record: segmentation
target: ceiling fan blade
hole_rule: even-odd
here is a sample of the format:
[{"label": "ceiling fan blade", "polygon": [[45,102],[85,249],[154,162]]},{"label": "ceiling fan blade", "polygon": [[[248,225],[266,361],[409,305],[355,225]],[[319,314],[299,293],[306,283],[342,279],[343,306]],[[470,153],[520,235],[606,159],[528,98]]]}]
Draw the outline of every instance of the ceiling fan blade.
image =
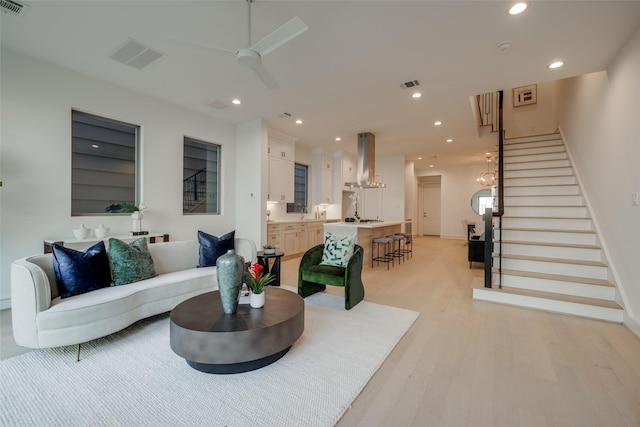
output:
[{"label": "ceiling fan blade", "polygon": [[276,89],[279,87],[275,80],[264,67],[261,63],[256,66],[251,68],[267,87],[267,88],[271,90]]},{"label": "ceiling fan blade", "polygon": [[250,49],[258,52],[262,57],[291,40],[308,29],[308,26],[298,17],[294,17],[283,25],[266,36],[261,40],[254,44]]},{"label": "ceiling fan blade", "polygon": [[202,50],[209,52],[213,52],[218,53],[229,55],[236,55],[238,51],[229,50],[227,49],[210,46],[194,42],[178,39],[167,37],[167,39],[184,46]]}]

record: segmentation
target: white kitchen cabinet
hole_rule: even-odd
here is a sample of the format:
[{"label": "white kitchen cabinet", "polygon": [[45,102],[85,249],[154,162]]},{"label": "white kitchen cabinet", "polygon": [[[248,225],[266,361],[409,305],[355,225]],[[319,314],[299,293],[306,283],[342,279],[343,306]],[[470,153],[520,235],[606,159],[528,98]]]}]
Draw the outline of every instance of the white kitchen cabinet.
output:
[{"label": "white kitchen cabinet", "polygon": [[293,203],[294,201],[294,182],[295,166],[294,162],[283,158],[273,157],[269,157],[269,192],[267,196],[268,201],[284,202]]},{"label": "white kitchen cabinet", "polygon": [[349,182],[356,182],[357,178],[356,167],[356,158],[353,156],[347,154],[343,154],[342,159],[342,186],[346,188],[350,188],[348,186],[344,186],[344,183]]},{"label": "white kitchen cabinet", "polygon": [[279,137],[269,134],[269,145],[268,152],[269,156],[289,160],[293,162],[295,159],[295,145],[292,141],[287,141]]},{"label": "white kitchen cabinet", "polygon": [[267,201],[294,203],[295,161],[295,139],[273,130],[269,130],[268,141],[269,167],[269,179]]},{"label": "white kitchen cabinet", "polygon": [[320,151],[315,151],[313,155],[312,186],[313,184],[313,204],[329,204],[333,203],[333,158],[330,156],[325,154]]}]

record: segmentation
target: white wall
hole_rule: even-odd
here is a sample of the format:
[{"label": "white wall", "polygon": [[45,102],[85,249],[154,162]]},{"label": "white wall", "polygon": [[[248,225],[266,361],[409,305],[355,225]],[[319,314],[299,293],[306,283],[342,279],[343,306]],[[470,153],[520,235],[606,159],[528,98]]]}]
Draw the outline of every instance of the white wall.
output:
[{"label": "white wall", "polygon": [[504,90],[503,115],[504,121],[508,126],[505,133],[507,138],[513,138],[523,136],[546,134],[554,133],[558,127],[557,118],[557,102],[555,86],[555,82],[537,83],[537,104],[513,107],[513,89]]},{"label": "white wall", "polygon": [[[461,221],[466,219],[482,224],[482,217],[473,211],[470,204],[471,198],[475,192],[484,188],[477,183],[476,179],[482,172],[486,172],[486,164],[442,168],[434,168],[415,170],[418,177],[441,175],[441,238],[466,239],[466,232]],[[418,222],[422,216],[418,215]],[[413,228],[418,229],[417,225]]]},{"label": "white wall", "polygon": [[[144,96],[8,50],[3,48],[1,66],[1,169],[3,185],[0,190],[1,237],[0,242],[0,301],[2,309],[7,307],[10,296],[9,270],[12,260],[42,252],[44,238],[71,237],[71,230],[83,224],[88,227],[95,227],[102,223],[116,233],[124,233],[131,228],[131,217],[70,217],[71,159],[70,112],[72,108],[138,125],[142,127],[141,158],[142,173],[141,196],[148,208],[144,220],[144,228],[170,233],[172,240],[195,239],[198,229],[217,235],[234,229],[236,222],[236,166],[235,126],[207,116],[188,111],[150,97]],[[222,145],[222,215],[182,215],[182,163],[184,135]]]},{"label": "white wall", "polygon": [[[238,164],[235,170],[236,194],[238,204],[242,205],[242,209],[236,209],[235,227],[237,236],[253,240],[259,248],[267,242],[266,235],[266,205],[264,201],[268,192],[268,136],[266,124],[261,119],[237,125],[236,146]],[[253,156],[252,153],[261,153]]]},{"label": "white wall", "polygon": [[559,123],[587,199],[614,271],[628,317],[626,323],[640,334],[640,280],[637,266],[640,259],[640,207],[631,205],[631,194],[640,191],[640,128],[638,123],[640,113],[640,29],[638,29],[605,72],[595,73],[562,81],[560,85],[559,108]]}]

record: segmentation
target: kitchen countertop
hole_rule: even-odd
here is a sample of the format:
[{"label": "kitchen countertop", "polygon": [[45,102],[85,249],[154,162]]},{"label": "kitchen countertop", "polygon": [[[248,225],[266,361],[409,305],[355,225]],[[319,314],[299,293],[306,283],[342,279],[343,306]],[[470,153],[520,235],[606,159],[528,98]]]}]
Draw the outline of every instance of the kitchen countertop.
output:
[{"label": "kitchen countertop", "polygon": [[407,223],[408,222],[403,220],[401,221],[391,221],[369,222],[364,223],[360,222],[343,222],[327,224],[333,227],[358,228],[379,228],[388,226],[399,225]]},{"label": "kitchen countertop", "polygon": [[267,223],[268,225],[273,224],[278,224],[297,223],[301,223],[322,222],[331,222],[335,224],[336,223],[331,221],[341,221],[338,219],[298,219],[296,220],[292,219],[288,219],[286,220],[276,220],[268,221]]}]

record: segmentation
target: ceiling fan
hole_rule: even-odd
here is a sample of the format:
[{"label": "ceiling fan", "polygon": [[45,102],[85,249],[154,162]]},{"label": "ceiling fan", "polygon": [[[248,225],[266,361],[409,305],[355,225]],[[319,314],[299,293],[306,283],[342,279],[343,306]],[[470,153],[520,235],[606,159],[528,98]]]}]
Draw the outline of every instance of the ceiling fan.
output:
[{"label": "ceiling fan", "polygon": [[274,89],[278,88],[277,82],[262,65],[261,58],[294,38],[308,29],[308,26],[298,17],[294,17],[256,43],[251,46],[251,3],[255,0],[247,0],[248,34],[247,47],[236,50],[232,50],[210,46],[188,41],[175,40],[187,46],[204,50],[229,55],[234,55],[238,63],[253,70],[256,74],[269,89]]}]

